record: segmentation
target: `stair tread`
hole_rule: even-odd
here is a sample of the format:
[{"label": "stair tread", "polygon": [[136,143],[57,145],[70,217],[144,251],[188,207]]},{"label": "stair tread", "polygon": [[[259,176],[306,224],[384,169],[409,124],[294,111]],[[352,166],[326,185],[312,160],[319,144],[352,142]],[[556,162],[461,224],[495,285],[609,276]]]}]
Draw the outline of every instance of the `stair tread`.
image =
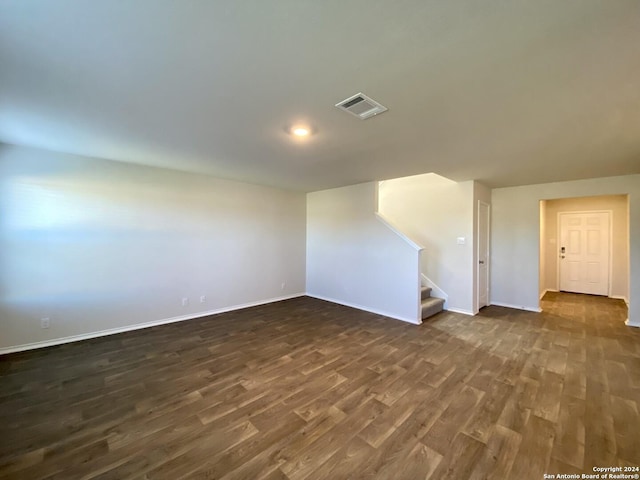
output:
[{"label": "stair tread", "polygon": [[428,306],[440,304],[444,304],[445,300],[440,298],[434,297],[428,297],[430,298],[423,299],[421,302],[421,306],[426,307],[424,306]]}]

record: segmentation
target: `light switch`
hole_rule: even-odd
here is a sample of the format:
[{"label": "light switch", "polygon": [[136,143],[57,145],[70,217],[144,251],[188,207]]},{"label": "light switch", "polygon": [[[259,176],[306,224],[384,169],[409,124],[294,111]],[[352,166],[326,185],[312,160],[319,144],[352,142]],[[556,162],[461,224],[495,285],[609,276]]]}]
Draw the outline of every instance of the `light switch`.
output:
[{"label": "light switch", "polygon": [[466,244],[466,238],[464,237],[457,237],[457,243],[458,245],[462,245]]}]

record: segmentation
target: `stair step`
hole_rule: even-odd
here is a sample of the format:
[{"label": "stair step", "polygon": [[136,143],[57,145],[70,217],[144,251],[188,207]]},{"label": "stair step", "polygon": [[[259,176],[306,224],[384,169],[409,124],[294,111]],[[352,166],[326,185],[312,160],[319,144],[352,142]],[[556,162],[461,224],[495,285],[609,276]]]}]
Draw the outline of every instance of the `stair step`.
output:
[{"label": "stair step", "polygon": [[434,297],[430,297],[425,299],[421,303],[421,318],[425,319],[434,315],[442,311],[445,301],[444,299]]},{"label": "stair step", "polygon": [[431,297],[431,293],[432,289],[431,287],[422,286],[421,289],[421,299],[423,300]]}]

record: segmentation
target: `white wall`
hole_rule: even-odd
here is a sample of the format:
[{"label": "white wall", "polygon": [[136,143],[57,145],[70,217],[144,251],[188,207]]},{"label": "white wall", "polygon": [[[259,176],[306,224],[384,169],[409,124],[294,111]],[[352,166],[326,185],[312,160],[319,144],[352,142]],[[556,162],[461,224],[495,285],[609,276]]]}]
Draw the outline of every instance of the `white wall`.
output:
[{"label": "white wall", "polygon": [[419,247],[407,241],[386,226],[376,215],[376,182],[310,193],[307,196],[307,293],[312,296],[370,311],[419,324]]},{"label": "white wall", "polygon": [[[547,200],[540,200],[540,232],[539,240],[540,252],[539,281],[539,297],[541,299],[549,288],[546,281],[547,275],[547,256],[549,253],[549,249],[547,245],[549,244],[547,230]],[[554,250],[555,252],[555,245],[549,245]]]},{"label": "white wall", "polygon": [[613,177],[495,189],[492,192],[492,286],[491,293],[492,303],[497,303],[530,309],[539,309],[539,231],[540,227],[539,212],[539,200],[604,195],[629,195],[630,276],[629,293],[630,300],[629,323],[640,327],[640,175],[629,176]]},{"label": "white wall", "polygon": [[[477,214],[474,204],[474,181],[458,183],[435,174],[426,174],[384,181],[380,183],[379,198],[379,211],[388,218],[410,237],[423,246],[421,271],[427,277],[448,295],[447,309],[471,314],[476,312],[476,297],[474,260],[477,255],[477,247],[474,243]],[[478,189],[477,196],[489,199],[489,194]],[[461,245],[457,243],[457,237],[465,237],[465,244]]]},{"label": "white wall", "polygon": [[[305,289],[305,194],[176,172],[5,145],[0,145],[0,348],[10,347],[114,329],[125,329],[134,325],[196,315],[303,293]],[[51,329],[40,329],[41,317],[51,318]],[[180,305],[182,297],[190,298],[187,306]],[[200,304],[202,294],[207,300]]]}]

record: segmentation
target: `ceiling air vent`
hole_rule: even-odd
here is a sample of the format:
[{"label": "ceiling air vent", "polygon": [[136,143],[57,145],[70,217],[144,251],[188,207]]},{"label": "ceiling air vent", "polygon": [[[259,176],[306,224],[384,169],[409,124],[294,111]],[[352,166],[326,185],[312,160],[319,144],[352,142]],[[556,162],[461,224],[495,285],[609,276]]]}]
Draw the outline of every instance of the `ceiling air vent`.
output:
[{"label": "ceiling air vent", "polygon": [[342,101],[335,105],[337,107],[363,120],[384,112],[388,110],[387,108],[363,94],[361,92]]}]

